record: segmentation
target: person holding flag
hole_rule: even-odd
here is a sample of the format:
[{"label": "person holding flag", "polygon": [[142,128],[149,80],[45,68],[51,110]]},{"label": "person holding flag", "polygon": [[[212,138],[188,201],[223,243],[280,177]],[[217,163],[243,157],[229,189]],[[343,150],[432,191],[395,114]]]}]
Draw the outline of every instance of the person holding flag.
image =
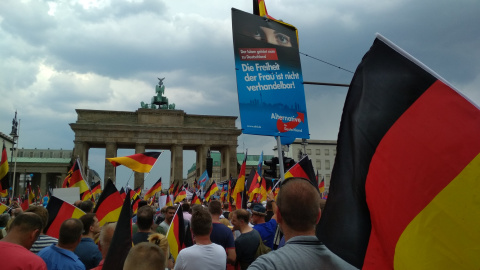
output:
[{"label": "person holding flag", "polygon": [[[212,229],[212,218],[209,212],[202,208],[200,208],[193,212],[191,222],[191,230],[195,238],[196,244],[190,247],[181,250],[178,255],[175,265],[175,269],[183,270],[192,269],[197,269],[200,265],[202,269],[225,269],[225,264],[227,260],[225,249],[221,246],[212,242],[210,236]],[[208,256],[204,255],[208,254]]]}]

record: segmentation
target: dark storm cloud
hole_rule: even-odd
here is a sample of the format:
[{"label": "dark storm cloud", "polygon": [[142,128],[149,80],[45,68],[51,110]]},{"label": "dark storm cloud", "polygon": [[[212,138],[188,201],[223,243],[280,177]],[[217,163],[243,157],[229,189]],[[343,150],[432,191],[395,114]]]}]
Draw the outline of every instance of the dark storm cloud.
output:
[{"label": "dark storm cloud", "polygon": [[[0,106],[0,131],[8,134],[15,108],[20,111],[22,139],[21,146],[35,148],[73,148],[73,133],[68,125],[76,120],[75,108],[108,109],[131,111],[137,110],[141,101],[147,101],[153,96],[158,77],[165,77],[166,95],[180,109],[190,114],[239,115],[233,55],[230,11],[231,6],[251,13],[251,1],[159,1],[155,0],[135,1],[91,1],[95,6],[85,6],[86,1],[24,1],[2,0],[0,7],[0,98],[7,101]],[[441,0],[412,1],[408,0],[377,1],[369,0],[314,1],[310,0],[267,0],[269,14],[294,25],[299,29],[300,51],[353,72],[373,42],[377,32],[382,34],[445,78],[475,102],[480,103],[480,37],[478,33],[480,6],[476,1],[466,0],[451,1]],[[310,133],[312,139],[336,139],[347,88],[306,85],[305,90]],[[304,81],[340,83],[349,84],[353,74],[305,56],[300,55]],[[238,151],[249,148],[249,153],[258,154],[263,150],[270,155],[276,142],[272,137],[240,135]],[[104,161],[101,156],[98,163],[103,167]]]}]

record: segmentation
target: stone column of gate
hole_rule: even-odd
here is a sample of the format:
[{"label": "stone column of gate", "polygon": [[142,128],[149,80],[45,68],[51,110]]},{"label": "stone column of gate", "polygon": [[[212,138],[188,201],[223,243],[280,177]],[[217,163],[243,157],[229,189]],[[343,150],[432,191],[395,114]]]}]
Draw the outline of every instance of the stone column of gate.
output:
[{"label": "stone column of gate", "polygon": [[[104,183],[104,188],[107,181],[110,177],[115,184],[116,180],[116,172],[115,168],[109,161],[105,159],[105,164]],[[115,142],[106,142],[106,158],[116,157],[117,153],[117,146]]]},{"label": "stone column of gate", "polygon": [[[144,173],[140,173],[136,172],[134,174],[134,184],[132,188],[134,188],[134,189],[140,186],[142,186],[142,191],[144,187]],[[135,147],[135,152],[136,154],[145,152],[145,144],[141,144],[137,143]]]},{"label": "stone column of gate", "polygon": [[196,147],[196,178],[198,182],[199,180],[199,178],[206,169],[206,163],[207,153],[210,146],[208,145],[200,145]]},{"label": "stone column of gate", "polygon": [[170,183],[179,183],[179,185],[183,184],[183,146],[181,145],[172,145],[171,148],[171,168]]},{"label": "stone column of gate", "polygon": [[228,166],[226,168],[227,172],[226,173],[229,179],[231,174],[232,178],[237,178],[239,173],[238,169],[237,152],[237,146],[235,145],[230,145],[229,147],[228,145],[229,153],[229,158],[225,160],[229,161],[228,162]]},{"label": "stone column of gate", "polygon": [[78,157],[80,161],[82,173],[85,173],[88,161],[88,157],[89,147],[87,143],[82,141],[75,141],[74,144],[74,159],[76,159]]},{"label": "stone column of gate", "polygon": [[57,183],[55,183],[57,187],[62,187],[63,182],[66,177],[67,174],[66,173],[62,173],[59,180],[58,178],[56,182]]},{"label": "stone column of gate", "polygon": [[221,157],[220,181],[226,180],[231,178],[229,177],[236,178],[238,175],[237,170],[237,166],[236,147],[234,146],[224,146],[220,149]]},{"label": "stone column of gate", "polygon": [[47,190],[47,174],[46,172],[42,172],[40,178],[40,187],[42,194],[46,194]]}]

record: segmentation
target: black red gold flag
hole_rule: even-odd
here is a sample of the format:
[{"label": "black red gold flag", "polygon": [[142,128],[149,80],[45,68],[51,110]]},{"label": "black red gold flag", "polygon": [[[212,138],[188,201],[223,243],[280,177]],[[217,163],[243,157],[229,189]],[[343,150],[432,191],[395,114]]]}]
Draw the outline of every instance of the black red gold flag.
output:
[{"label": "black red gold flag", "polygon": [[141,195],[141,193],[142,187],[140,186],[135,189],[134,190],[130,190],[130,199],[133,199],[131,200],[135,199]]},{"label": "black red gold flag", "polygon": [[106,158],[112,165],[116,167],[120,165],[124,165],[134,171],[142,173],[148,173],[151,169],[157,160],[161,153],[162,152],[144,152],[146,153],[141,153],[123,157]]},{"label": "black red gold flag", "polygon": [[28,204],[32,204],[33,203],[35,198],[35,194],[34,194],[33,190],[29,181],[27,181],[27,186],[25,192],[26,192],[26,196],[28,200]]},{"label": "black red gold flag", "polygon": [[378,36],[358,67],[352,80],[346,99],[340,126],[335,164],[332,174],[327,202],[317,230],[317,236],[332,251],[356,267],[364,269],[480,269],[480,260],[477,247],[480,240],[480,205],[478,201],[478,191],[480,187],[480,139],[480,110],[432,71],[385,38]]},{"label": "black red gold flag", "polygon": [[248,186],[247,194],[249,197],[248,201],[252,202],[254,194],[260,193],[261,181],[261,179],[258,174],[254,168],[252,168],[249,174],[247,181],[247,188]]},{"label": "black red gold flag", "polygon": [[139,198],[138,196],[134,198],[132,202],[132,211],[133,215],[137,214],[138,208],[138,204],[140,201],[140,196]]},{"label": "black red gold flag", "polygon": [[178,181],[175,185],[174,190],[173,188],[173,193],[170,193],[175,197],[177,196],[180,190],[179,183]]},{"label": "black red gold flag", "polygon": [[111,270],[122,269],[126,258],[132,246],[132,211],[130,201],[129,199],[125,199],[123,203],[120,214],[111,242],[110,247],[106,256],[102,269],[107,270]]},{"label": "black red gold flag", "polygon": [[84,193],[80,194],[80,200],[84,201],[91,200],[92,196],[92,194],[90,190],[86,190]]},{"label": "black red gold flag", "polygon": [[167,238],[171,254],[176,261],[178,254],[185,246],[184,239],[185,241],[185,230],[182,207],[178,207],[178,208],[167,233]]},{"label": "black red gold flag", "polygon": [[79,218],[85,214],[82,210],[54,196],[50,196],[48,204],[46,208],[49,214],[48,222],[45,230],[47,235],[58,239],[59,235],[59,230],[62,223],[66,220],[70,218]]},{"label": "black red gold flag", "polygon": [[99,181],[95,183],[91,186],[91,192],[94,197],[96,194],[100,194],[102,193],[101,186],[101,182]]},{"label": "black red gold flag", "polygon": [[78,187],[79,189],[79,194],[81,194],[90,189],[85,181],[81,171],[81,168],[79,159],[76,159],[76,160],[72,167],[68,172],[66,177],[64,180],[62,187],[65,188]]},{"label": "black red gold flag", "polygon": [[192,206],[193,204],[197,204],[201,205],[201,203],[200,199],[195,192],[192,194],[191,201]]},{"label": "black red gold flag", "polygon": [[9,179],[8,175],[9,167],[7,155],[5,144],[5,142],[3,142],[3,146],[1,155],[0,164],[0,197],[8,197]]},{"label": "black red gold flag", "polygon": [[285,179],[289,178],[290,177],[301,177],[309,180],[316,185],[316,181],[315,172],[310,159],[309,160],[308,156],[304,156],[303,158],[288,170],[285,174]]},{"label": "black red gold flag", "polygon": [[120,191],[119,192],[122,199],[122,202],[126,197],[126,193],[124,188],[122,187]]},{"label": "black red gold flag", "polygon": [[105,187],[95,207],[94,212],[101,226],[108,222],[117,222],[119,217],[123,201],[119,193],[111,179],[108,179]]},{"label": "black red gold flag", "polygon": [[156,195],[155,194],[161,191],[162,187],[162,181],[161,176],[156,182],[148,191],[145,195],[144,198],[144,200],[147,200],[152,197]]},{"label": "black red gold flag", "polygon": [[205,201],[209,202],[217,190],[218,192],[218,188],[215,182],[213,181],[207,189],[204,196],[205,200]]},{"label": "black red gold flag", "polygon": [[245,157],[242,163],[238,178],[235,185],[232,193],[231,196],[235,202],[236,208],[237,209],[242,209],[242,196],[245,192],[244,193],[245,187],[245,181],[246,167],[247,153],[245,153]]},{"label": "black red gold flag", "polygon": [[166,202],[165,206],[173,206],[173,202],[171,196],[169,192],[167,192]]},{"label": "black red gold flag", "polygon": [[325,191],[325,184],[324,179],[323,177],[318,186],[318,188],[320,193],[323,194]]},{"label": "black red gold flag", "polygon": [[187,196],[186,191],[184,187],[182,187],[182,189],[177,195],[174,200],[174,203],[179,203],[184,200]]},{"label": "black red gold flag", "polygon": [[168,193],[173,194],[174,190],[174,183],[172,183],[169,188]]}]

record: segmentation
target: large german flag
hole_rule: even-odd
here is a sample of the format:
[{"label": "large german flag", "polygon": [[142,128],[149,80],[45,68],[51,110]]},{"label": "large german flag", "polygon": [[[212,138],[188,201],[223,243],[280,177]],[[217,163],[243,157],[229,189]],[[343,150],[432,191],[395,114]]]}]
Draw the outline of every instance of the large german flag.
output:
[{"label": "large german flag", "polygon": [[119,193],[111,179],[108,179],[105,187],[95,207],[94,212],[101,226],[108,222],[117,222],[119,217],[123,201]]},{"label": "large german flag", "polygon": [[426,67],[384,38],[379,36],[361,62],[353,78],[346,99],[339,132],[336,161],[333,170],[328,199],[317,232],[318,237],[331,250],[358,268],[369,269],[480,269],[480,207],[478,196],[480,185],[480,110]]},{"label": "large german flag", "polygon": [[3,146],[1,155],[0,164],[0,197],[8,197],[9,180],[8,174],[9,168],[7,154],[5,144],[5,142],[3,142]]},{"label": "large german flag", "polygon": [[162,187],[162,181],[161,176],[156,182],[148,191],[145,195],[144,198],[144,200],[147,200],[154,196],[155,196],[155,194],[161,191]]},{"label": "large german flag", "polygon": [[302,159],[289,169],[285,174],[285,179],[292,177],[299,177],[303,178],[308,179],[313,183],[316,183],[315,171],[314,170],[310,159],[305,155]]},{"label": "large german flag", "polygon": [[52,195],[49,200],[48,204],[46,208],[49,214],[48,224],[45,229],[47,235],[55,238],[59,238],[59,230],[62,223],[66,220],[70,218],[79,218],[85,214],[82,210]]},{"label": "large german flag", "polygon": [[185,236],[185,229],[183,215],[182,207],[178,207],[175,215],[171,223],[168,231],[166,236],[167,238],[171,254],[174,258],[176,260],[179,253],[185,246],[184,242]]},{"label": "large german flag", "polygon": [[142,173],[148,173],[151,169],[157,160],[161,152],[144,152],[146,153],[141,153],[123,157],[106,158],[112,165],[116,167],[120,165],[124,165],[134,171]]},{"label": "large german flag", "polygon": [[129,199],[125,199],[121,207],[121,211],[118,220],[111,242],[110,247],[105,258],[104,264],[102,269],[107,270],[111,270],[122,269],[126,258],[132,246],[132,211]]}]

